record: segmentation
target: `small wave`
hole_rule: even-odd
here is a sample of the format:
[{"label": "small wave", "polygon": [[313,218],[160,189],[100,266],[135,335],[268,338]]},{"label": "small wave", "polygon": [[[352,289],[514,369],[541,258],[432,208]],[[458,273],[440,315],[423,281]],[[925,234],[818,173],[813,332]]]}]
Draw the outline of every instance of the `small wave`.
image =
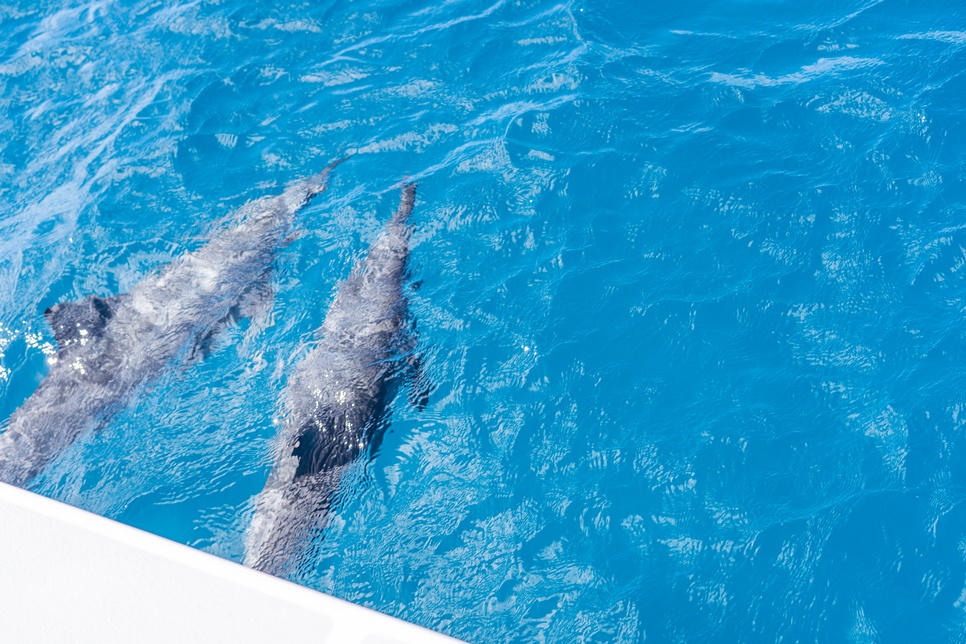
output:
[{"label": "small wave", "polygon": [[788,84],[802,84],[831,74],[877,66],[883,64],[881,60],[870,58],[859,58],[847,56],[832,58],[822,58],[810,65],[806,65],[797,72],[775,77],[759,74],[752,76],[713,72],[709,78],[711,82],[724,84],[751,89],[751,88],[776,86]]},{"label": "small wave", "polygon": [[958,31],[931,31],[931,32],[908,34],[897,36],[901,40],[930,40],[959,45],[966,44],[966,32]]}]

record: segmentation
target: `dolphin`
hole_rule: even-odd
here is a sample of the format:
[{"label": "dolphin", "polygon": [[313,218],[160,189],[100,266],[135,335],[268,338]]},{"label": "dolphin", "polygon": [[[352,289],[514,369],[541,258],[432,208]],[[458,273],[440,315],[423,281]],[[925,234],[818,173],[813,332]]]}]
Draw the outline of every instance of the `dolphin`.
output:
[{"label": "dolphin", "polygon": [[58,343],[58,354],[49,360],[50,370],[33,394],[13,413],[0,437],[0,482],[23,486],[82,435],[105,424],[131,398],[132,394],[156,380],[167,366],[181,359],[186,362],[209,349],[212,336],[233,319],[251,316],[251,308],[270,296],[269,277],[276,252],[293,230],[294,215],[326,187],[328,174],[341,160],[317,174],[292,185],[278,195],[259,198],[242,206],[229,218],[230,223],[203,246],[180,257],[135,285],[128,293],[109,297],[91,296],[79,301],[56,304],[44,312]]},{"label": "dolphin", "polygon": [[316,335],[316,345],[292,371],[283,394],[273,465],[264,489],[255,499],[255,512],[246,536],[244,564],[250,567],[282,577],[298,572],[299,559],[323,525],[344,472],[380,442],[387,422],[387,407],[403,374],[413,376],[409,400],[423,408],[430,392],[421,388],[421,362],[413,351],[415,343],[403,286],[406,279],[411,229],[408,220],[414,204],[415,184],[404,185],[398,210],[348,278],[337,289],[336,297]]}]

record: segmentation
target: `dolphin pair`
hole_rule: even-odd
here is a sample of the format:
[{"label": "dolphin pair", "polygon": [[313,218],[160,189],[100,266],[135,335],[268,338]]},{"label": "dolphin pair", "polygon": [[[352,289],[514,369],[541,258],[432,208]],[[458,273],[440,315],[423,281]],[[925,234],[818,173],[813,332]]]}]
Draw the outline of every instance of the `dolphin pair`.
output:
[{"label": "dolphin pair", "polygon": [[[150,384],[172,363],[203,350],[227,319],[251,316],[250,307],[265,295],[276,250],[291,234],[295,214],[326,187],[328,174],[341,160],[314,176],[290,187],[280,195],[251,201],[236,212],[230,227],[196,251],[187,253],[123,295],[55,305],[45,312],[60,347],[49,373],[32,396],[14,413],[0,439],[0,481],[23,486],[85,432],[103,425],[139,389]],[[266,485],[255,501],[255,514],[246,539],[245,565],[286,577],[326,515],[344,471],[380,439],[386,422],[386,408],[402,375],[415,376],[414,383],[423,382],[403,288],[407,273],[411,229],[408,222],[414,203],[415,184],[404,185],[399,208],[364,258],[341,285],[319,331],[316,345],[293,370],[280,405],[284,416],[277,439],[275,460]],[[428,390],[412,387],[410,401],[425,406]]]},{"label": "dolphin pair", "polygon": [[411,376],[410,402],[420,407],[425,406],[429,391],[420,386],[423,380],[408,315],[408,303],[403,288],[407,273],[410,231],[408,220],[414,204],[415,185],[405,185],[397,211],[368,252],[340,286],[321,327],[317,330],[315,346],[290,374],[282,404],[283,417],[277,439],[275,459],[267,484],[255,500],[255,513],[247,535],[244,562],[250,567],[279,576],[289,576],[298,571],[300,557],[324,522],[341,478],[348,467],[382,438],[386,419],[386,407],[402,376]]},{"label": "dolphin pair", "polygon": [[281,194],[251,201],[235,212],[228,227],[198,250],[186,253],[158,273],[139,282],[129,293],[105,298],[93,296],[80,301],[57,304],[44,312],[60,347],[49,372],[33,394],[13,413],[0,437],[0,481],[23,486],[82,435],[105,424],[138,390],[153,383],[169,365],[205,349],[213,336],[232,317],[247,317],[268,292],[273,261],[277,250],[292,233],[295,214],[325,189],[329,172],[342,161],[336,161],[320,173],[291,186]]}]

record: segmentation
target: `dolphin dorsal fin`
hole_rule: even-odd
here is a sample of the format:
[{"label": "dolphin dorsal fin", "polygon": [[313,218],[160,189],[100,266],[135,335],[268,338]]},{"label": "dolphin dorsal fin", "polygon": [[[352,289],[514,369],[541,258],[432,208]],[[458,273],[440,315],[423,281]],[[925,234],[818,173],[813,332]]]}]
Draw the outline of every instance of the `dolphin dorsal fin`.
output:
[{"label": "dolphin dorsal fin", "polygon": [[115,308],[121,296],[113,296],[105,298],[90,296],[78,301],[59,303],[47,309],[44,314],[55,335],[56,340],[61,351],[65,350],[75,344],[83,344],[89,339],[101,335],[106,324],[113,317]]}]

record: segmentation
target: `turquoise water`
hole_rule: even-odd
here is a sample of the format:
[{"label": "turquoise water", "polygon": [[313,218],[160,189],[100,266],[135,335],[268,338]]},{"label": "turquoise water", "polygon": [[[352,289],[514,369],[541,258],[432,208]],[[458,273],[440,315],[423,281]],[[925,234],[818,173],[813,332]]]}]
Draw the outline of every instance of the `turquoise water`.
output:
[{"label": "turquoise water", "polygon": [[467,640],[494,641],[966,641],[966,5],[951,1],[723,2],[383,1],[255,4],[223,2],[28,3],[0,6],[0,418],[6,419],[42,381],[53,338],[41,312],[58,301],[120,293],[204,240],[233,209],[352,153],[332,177],[330,189],[297,218],[303,235],[279,253],[271,318],[229,328],[204,363],[174,366],[100,431],[76,443],[29,486],[38,492],[238,561],[254,498],[267,477],[277,400],[342,279],[389,218],[404,177],[420,181],[414,224],[411,304],[435,392],[421,413],[398,397],[382,449],[346,480],[312,567],[298,582]]}]

